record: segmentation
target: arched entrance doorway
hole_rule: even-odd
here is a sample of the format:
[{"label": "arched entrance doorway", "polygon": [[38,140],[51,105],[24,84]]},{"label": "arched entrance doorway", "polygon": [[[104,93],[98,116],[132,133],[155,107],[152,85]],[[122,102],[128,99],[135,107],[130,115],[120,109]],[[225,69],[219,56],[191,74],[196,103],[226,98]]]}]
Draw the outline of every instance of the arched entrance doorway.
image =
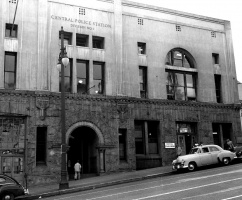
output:
[{"label": "arched entrance doorway", "polygon": [[98,173],[98,152],[96,148],[98,144],[98,138],[96,132],[91,128],[87,126],[80,126],[73,130],[69,136],[69,140],[68,142],[70,147],[68,152],[67,154],[68,164],[68,168],[69,180],[73,179],[74,175],[74,165],[79,159],[79,161],[82,166],[82,170],[81,174],[83,178],[88,176],[95,175]]}]

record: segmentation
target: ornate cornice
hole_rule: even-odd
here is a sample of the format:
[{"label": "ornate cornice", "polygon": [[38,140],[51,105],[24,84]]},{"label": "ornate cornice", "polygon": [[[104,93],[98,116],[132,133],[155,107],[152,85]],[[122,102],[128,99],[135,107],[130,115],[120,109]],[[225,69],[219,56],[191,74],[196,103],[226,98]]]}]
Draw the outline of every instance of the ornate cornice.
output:
[{"label": "ornate cornice", "polygon": [[[185,101],[181,101],[162,99],[145,99],[133,97],[123,96],[116,96],[98,95],[76,94],[66,93],[65,96],[66,101],[85,101],[87,100],[92,102],[99,101],[108,102],[116,104],[144,104],[149,105],[153,104],[154,105],[169,106],[173,106],[180,107],[178,106],[189,107],[201,107],[208,108],[221,109],[225,109],[240,110],[241,108],[241,103],[231,104],[214,103],[206,102]],[[24,98],[35,98],[42,97],[49,98],[50,102],[53,100],[60,100],[61,96],[61,93],[51,92],[29,91],[11,90],[0,90],[0,97],[3,96],[8,96],[12,97],[16,96]]]}]

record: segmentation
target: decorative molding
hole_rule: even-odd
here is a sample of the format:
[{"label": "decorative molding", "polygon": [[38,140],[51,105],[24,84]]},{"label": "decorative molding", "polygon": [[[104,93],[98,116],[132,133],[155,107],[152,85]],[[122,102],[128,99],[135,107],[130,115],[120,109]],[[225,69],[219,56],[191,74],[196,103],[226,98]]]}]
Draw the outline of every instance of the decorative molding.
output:
[{"label": "decorative molding", "polygon": [[40,109],[40,114],[39,112],[40,116],[40,119],[43,120],[45,119],[46,114],[45,110],[49,107],[49,99],[41,98],[37,97],[36,100],[36,107]]}]

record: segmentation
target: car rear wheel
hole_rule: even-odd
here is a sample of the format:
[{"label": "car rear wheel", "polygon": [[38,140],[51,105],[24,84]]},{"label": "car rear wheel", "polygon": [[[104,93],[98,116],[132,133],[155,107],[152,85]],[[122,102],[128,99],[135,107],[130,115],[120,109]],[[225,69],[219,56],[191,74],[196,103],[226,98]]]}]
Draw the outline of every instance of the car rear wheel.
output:
[{"label": "car rear wheel", "polygon": [[224,165],[228,165],[230,163],[230,159],[228,158],[223,158],[222,162]]},{"label": "car rear wheel", "polygon": [[5,193],[4,195],[3,193],[1,200],[14,200],[14,195],[10,193]]},{"label": "car rear wheel", "polygon": [[194,162],[192,162],[188,164],[188,170],[190,171],[194,171],[196,168],[196,163]]}]

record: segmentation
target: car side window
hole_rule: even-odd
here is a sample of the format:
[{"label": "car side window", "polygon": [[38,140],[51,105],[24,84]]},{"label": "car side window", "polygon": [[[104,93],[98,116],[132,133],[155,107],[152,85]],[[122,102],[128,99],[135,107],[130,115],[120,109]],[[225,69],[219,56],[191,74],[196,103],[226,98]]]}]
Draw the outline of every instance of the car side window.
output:
[{"label": "car side window", "polygon": [[215,147],[209,147],[210,151],[212,152],[219,151],[219,149]]},{"label": "car side window", "polygon": [[203,153],[205,153],[209,152],[209,151],[208,147],[203,147],[205,148],[202,148]]}]

